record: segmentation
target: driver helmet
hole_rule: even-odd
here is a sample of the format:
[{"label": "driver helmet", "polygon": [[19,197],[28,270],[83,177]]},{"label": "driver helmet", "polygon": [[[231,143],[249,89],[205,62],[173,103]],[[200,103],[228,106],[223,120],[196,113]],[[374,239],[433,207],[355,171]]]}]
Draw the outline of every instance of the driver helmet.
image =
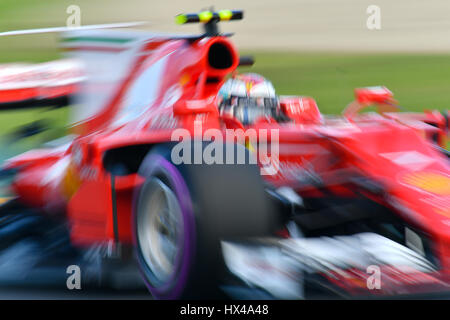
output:
[{"label": "driver helmet", "polygon": [[251,73],[236,75],[226,81],[219,91],[218,96],[219,111],[223,115],[233,117],[239,120],[242,124],[247,125],[254,122],[261,117],[266,118],[270,117],[275,118],[280,112],[279,102],[274,88],[272,83],[259,74]]}]

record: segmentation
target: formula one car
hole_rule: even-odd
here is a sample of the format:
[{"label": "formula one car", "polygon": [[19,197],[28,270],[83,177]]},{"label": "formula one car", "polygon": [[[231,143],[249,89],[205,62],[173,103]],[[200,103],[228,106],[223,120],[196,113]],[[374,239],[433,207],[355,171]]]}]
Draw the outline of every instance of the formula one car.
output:
[{"label": "formula one car", "polygon": [[[314,99],[307,97],[279,97],[277,116],[264,116],[251,122],[241,121],[236,112],[219,112],[218,92],[240,64],[248,63],[249,59],[241,59],[228,34],[219,33],[218,22],[243,18],[242,11],[225,11],[177,15],[178,23],[204,23],[205,32],[198,35],[166,35],[127,31],[71,31],[64,34],[63,48],[83,61],[87,76],[74,102],[83,107],[74,111],[73,140],[61,146],[33,150],[8,160],[3,166],[4,175],[11,173],[13,198],[0,209],[3,217],[25,210],[54,223],[69,226],[71,247],[80,252],[91,252],[94,247],[106,257],[132,261],[134,252],[144,281],[153,296],[162,299],[213,297],[228,282],[234,287],[252,288],[276,298],[301,298],[310,283],[346,296],[376,293],[386,295],[447,290],[450,283],[450,168],[445,147],[449,116],[433,110],[418,114],[398,112],[392,93],[384,87],[360,88],[355,90],[356,99],[340,117],[321,115]],[[367,286],[368,267],[381,269],[381,285]],[[358,113],[370,104],[378,107],[378,113]],[[253,107],[236,101],[246,114]]]}]

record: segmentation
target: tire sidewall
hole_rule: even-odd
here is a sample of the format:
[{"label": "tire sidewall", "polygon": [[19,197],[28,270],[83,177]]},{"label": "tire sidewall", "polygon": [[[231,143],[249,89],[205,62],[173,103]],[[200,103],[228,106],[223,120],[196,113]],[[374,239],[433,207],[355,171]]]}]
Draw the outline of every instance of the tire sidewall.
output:
[{"label": "tire sidewall", "polygon": [[[157,299],[176,299],[181,297],[185,288],[188,284],[196,253],[196,233],[195,220],[192,202],[188,188],[181,173],[176,166],[169,161],[166,157],[156,152],[149,155],[144,161],[140,174],[148,180],[136,191],[133,200],[133,239],[140,268],[142,275],[147,286],[152,295]],[[178,241],[182,247],[175,260],[174,272],[165,283],[159,283],[153,280],[154,276],[144,259],[139,243],[138,236],[138,217],[139,211],[147,199],[143,199],[147,190],[147,182],[153,177],[159,178],[174,192],[181,210],[183,227],[182,236]]]}]

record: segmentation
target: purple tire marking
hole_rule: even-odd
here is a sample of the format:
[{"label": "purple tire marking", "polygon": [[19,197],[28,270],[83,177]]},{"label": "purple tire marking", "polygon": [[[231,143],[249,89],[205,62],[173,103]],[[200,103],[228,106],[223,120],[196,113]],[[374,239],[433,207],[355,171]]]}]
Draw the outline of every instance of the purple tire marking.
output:
[{"label": "purple tire marking", "polygon": [[[174,299],[179,298],[188,281],[189,273],[192,266],[192,258],[195,253],[195,225],[193,209],[188,189],[183,178],[175,166],[162,156],[155,155],[145,160],[151,162],[148,166],[143,168],[147,177],[160,170],[164,172],[169,180],[179,202],[182,214],[184,229],[182,238],[178,240],[181,244],[183,248],[182,252],[177,254],[175,261],[175,270],[179,270],[179,272],[175,272],[169,279],[166,284],[159,287],[155,287],[149,283],[144,275],[144,280],[150,292],[155,298],[164,299]],[[137,248],[138,246],[138,240],[136,232],[136,228],[133,228],[133,237]],[[134,204],[138,204],[138,195],[135,195]],[[136,221],[137,210],[134,210],[134,221]]]}]

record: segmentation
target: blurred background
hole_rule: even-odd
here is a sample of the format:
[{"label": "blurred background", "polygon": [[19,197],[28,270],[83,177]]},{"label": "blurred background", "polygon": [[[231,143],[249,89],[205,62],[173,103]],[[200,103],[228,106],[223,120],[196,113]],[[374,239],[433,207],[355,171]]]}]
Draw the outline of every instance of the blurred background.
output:
[{"label": "blurred background", "polygon": [[[199,32],[199,25],[176,26],[173,17],[180,12],[193,12],[213,6],[217,9],[236,8],[245,10],[245,20],[221,24],[222,31],[235,32],[234,40],[240,49],[247,53],[254,54],[257,59],[254,69],[272,79],[281,94],[297,94],[310,95],[316,98],[322,111],[330,113],[340,112],[352,98],[352,91],[355,86],[385,85],[393,91],[404,106],[413,110],[428,108],[446,109],[448,105],[446,93],[450,83],[450,21],[448,17],[450,2],[446,0],[395,0],[276,0],[243,1],[193,0],[189,1],[175,0],[160,1],[150,0],[0,0],[0,31],[60,26],[64,26],[69,15],[65,10],[71,5],[78,5],[81,9],[81,25],[128,21],[150,21],[146,29],[166,32]],[[58,35],[52,34],[8,37],[0,38],[0,62],[31,61],[45,61],[58,57]],[[377,5],[381,10],[381,30],[369,30],[366,25],[369,15],[366,9],[371,5]]]},{"label": "blurred background", "polygon": [[[234,40],[241,52],[255,56],[256,64],[251,68],[272,80],[279,94],[288,95],[307,95],[315,98],[322,112],[337,114],[353,99],[354,87],[384,85],[394,92],[395,96],[406,110],[419,111],[426,109],[447,110],[450,99],[450,21],[448,17],[450,2],[446,0],[395,0],[276,0],[243,1],[193,0],[189,1],[175,0],[160,1],[150,0],[0,0],[0,31],[65,26],[70,14],[66,12],[69,5],[78,5],[81,10],[81,25],[131,21],[149,21],[148,25],[140,28],[156,31],[186,33],[199,33],[199,25],[178,26],[174,22],[174,16],[183,12],[195,12],[212,6],[217,9],[244,9],[245,20],[221,24],[222,31],[235,33]],[[58,47],[58,34],[38,34],[22,36],[0,37],[0,63],[21,62],[43,62],[61,57]],[[63,108],[54,110],[0,111],[0,136],[39,118],[45,118],[52,129],[21,142],[24,149],[41,141],[56,138],[64,134],[68,109]],[[366,23],[372,14],[366,11],[371,4],[380,7],[380,30],[369,30]]]},{"label": "blurred background", "polygon": [[[322,113],[339,114],[353,98],[353,89],[359,87],[383,85],[391,89],[405,111],[421,111],[427,109],[448,110],[450,102],[450,1],[446,0],[275,0],[242,1],[234,0],[221,1],[215,0],[168,0],[164,1],[144,0],[0,0],[0,32],[15,30],[65,26],[70,15],[67,11],[68,6],[77,5],[81,10],[81,25],[147,20],[150,24],[139,28],[156,32],[201,33],[199,25],[176,26],[174,16],[183,12],[196,12],[202,9],[244,9],[245,20],[220,24],[222,31],[235,33],[234,41],[243,54],[254,55],[256,62],[253,67],[241,70],[258,72],[273,82],[280,95],[304,95],[314,97]],[[43,108],[33,109],[0,111],[0,160],[19,152],[66,134],[66,123],[69,112],[68,108]],[[0,64],[15,62],[42,62],[61,58],[58,34],[36,34],[23,36],[0,37]],[[44,118],[44,125],[51,129],[9,145],[8,138],[16,129]],[[380,8],[380,29],[370,31],[366,24],[371,15],[366,11],[371,4]],[[0,298],[11,298],[11,292],[3,293],[0,289]]]}]

